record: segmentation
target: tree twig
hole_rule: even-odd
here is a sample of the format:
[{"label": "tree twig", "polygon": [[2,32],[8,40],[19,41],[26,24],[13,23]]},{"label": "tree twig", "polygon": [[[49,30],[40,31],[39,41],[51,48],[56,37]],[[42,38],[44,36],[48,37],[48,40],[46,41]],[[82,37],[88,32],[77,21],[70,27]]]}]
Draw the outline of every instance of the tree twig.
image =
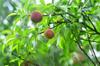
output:
[{"label": "tree twig", "polygon": [[91,62],[94,66],[97,65],[95,63],[89,56],[86,52],[81,46],[82,42],[80,40],[80,33],[79,36],[75,36],[72,30],[72,33],[74,36],[77,44],[80,49],[86,56]]},{"label": "tree twig", "polygon": [[74,36],[76,40],[76,42],[81,51],[84,53],[91,62],[91,64],[92,62],[94,66],[96,66],[95,62],[91,59],[85,51],[81,46],[82,43],[81,42],[79,39],[80,39],[80,36],[78,36],[78,37],[74,35],[73,30],[72,33]]},{"label": "tree twig", "polygon": [[72,18],[78,18],[72,14],[67,12],[62,12],[64,13],[58,13],[48,14],[42,15],[45,16],[50,16],[48,15],[54,16],[67,14],[70,16],[74,17]]},{"label": "tree twig", "polygon": [[95,66],[96,66],[95,62],[91,59],[85,51],[81,46],[79,41],[81,40],[77,40],[78,47],[80,48],[80,49],[88,58],[94,65]]},{"label": "tree twig", "polygon": [[87,19],[91,24],[96,32],[97,32],[97,30],[93,23],[89,17],[88,14],[87,16],[85,12],[84,13],[85,15],[83,15],[87,17],[84,19],[88,18]]},{"label": "tree twig", "polygon": [[87,25],[85,21],[86,19],[85,15],[81,13],[83,17],[84,21],[85,22],[80,23],[82,24],[86,27],[95,32],[95,33],[100,35],[100,32],[99,32],[88,25]]},{"label": "tree twig", "polygon": [[93,53],[94,56],[97,62],[100,64],[100,62],[96,56],[94,49],[91,43],[89,35],[87,35],[89,44]]},{"label": "tree twig", "polygon": [[[83,17],[84,20],[84,22],[80,24],[83,24],[85,26],[88,27],[90,30],[94,31],[95,33],[100,35],[100,32],[98,32],[93,24],[89,18],[89,20],[93,26],[93,28],[88,25],[87,25],[87,23],[85,22],[86,21],[86,16],[83,13],[81,13]],[[94,29],[93,28],[94,28]]]}]

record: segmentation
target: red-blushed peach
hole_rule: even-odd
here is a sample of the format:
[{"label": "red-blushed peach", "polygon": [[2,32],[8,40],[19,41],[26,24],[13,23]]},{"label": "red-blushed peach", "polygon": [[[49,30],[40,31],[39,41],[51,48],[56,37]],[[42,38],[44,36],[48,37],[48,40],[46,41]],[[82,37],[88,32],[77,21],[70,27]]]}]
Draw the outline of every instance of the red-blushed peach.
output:
[{"label": "red-blushed peach", "polygon": [[53,38],[54,37],[54,33],[50,28],[48,29],[44,32],[45,37],[49,39]]},{"label": "red-blushed peach", "polygon": [[35,23],[37,23],[41,21],[43,17],[41,13],[37,11],[33,12],[32,12],[31,16],[31,20]]}]

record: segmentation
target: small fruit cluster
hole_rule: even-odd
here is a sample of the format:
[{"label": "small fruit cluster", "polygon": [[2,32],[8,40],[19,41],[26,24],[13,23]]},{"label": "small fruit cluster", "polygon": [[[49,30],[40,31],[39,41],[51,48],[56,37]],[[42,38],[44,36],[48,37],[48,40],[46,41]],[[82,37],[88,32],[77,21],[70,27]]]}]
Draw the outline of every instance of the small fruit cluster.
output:
[{"label": "small fruit cluster", "polygon": [[[31,18],[32,22],[36,23],[34,24],[41,22],[41,21],[43,18],[43,16],[40,12],[36,11],[31,14]],[[54,36],[54,31],[53,33],[52,29],[48,28],[44,33],[45,37],[49,39],[53,38]]]}]

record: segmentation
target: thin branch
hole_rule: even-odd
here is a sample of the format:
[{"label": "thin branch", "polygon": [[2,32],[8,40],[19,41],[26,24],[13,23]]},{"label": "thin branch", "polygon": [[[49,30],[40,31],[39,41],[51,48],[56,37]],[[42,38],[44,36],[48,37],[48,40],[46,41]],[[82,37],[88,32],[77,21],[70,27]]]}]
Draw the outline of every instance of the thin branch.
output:
[{"label": "thin branch", "polygon": [[72,18],[77,18],[77,17],[67,12],[62,12],[64,13],[56,13],[43,15],[44,16],[50,16],[48,15],[54,16],[67,14],[70,16],[74,17]]},{"label": "thin branch", "polygon": [[72,23],[72,21],[66,18],[61,14],[61,16],[64,20],[66,22]]},{"label": "thin branch", "polygon": [[26,60],[24,58],[20,58],[22,57],[17,55],[18,54],[12,53],[12,55],[22,60]]},{"label": "thin branch", "polygon": [[92,42],[100,43],[100,42],[93,40],[81,38],[79,39],[86,41],[90,40]]},{"label": "thin branch", "polygon": [[94,65],[95,66],[96,66],[95,62],[91,59],[85,51],[81,46],[79,40],[77,40],[77,42],[78,46],[81,50],[88,58]]},{"label": "thin branch", "polygon": [[96,32],[97,32],[97,30],[93,23],[89,17],[90,16],[86,15],[85,11],[84,13],[85,15],[83,16],[87,16],[86,17],[93,27]]},{"label": "thin branch", "polygon": [[84,22],[80,23],[82,24],[86,27],[95,32],[95,33],[100,35],[100,32],[99,32],[88,25],[87,25],[85,21],[86,19],[85,15],[83,13],[82,15],[84,19]]},{"label": "thin branch", "polygon": [[[64,23],[67,23],[65,22],[57,22],[57,25],[54,26],[49,29],[53,29]],[[37,34],[41,34],[45,32],[43,31],[39,33]]]},{"label": "thin branch", "polygon": [[[76,42],[78,46],[80,49],[87,57],[91,61],[91,63],[93,63],[94,66],[96,66],[95,62],[88,56],[88,54],[85,52],[85,50],[81,47],[81,44],[82,44],[80,40],[77,40],[80,39],[80,37],[77,38],[72,31],[72,32],[75,37],[76,40]],[[80,44],[81,43],[81,44]]]},{"label": "thin branch", "polygon": [[94,56],[97,62],[100,64],[100,62],[96,56],[94,49],[91,43],[89,35],[87,35],[89,44],[92,50]]},{"label": "thin branch", "polygon": [[94,34],[96,34],[100,35],[100,33],[96,31],[88,25],[86,23],[82,22],[81,24],[82,24],[92,31],[96,33]]},{"label": "thin branch", "polygon": [[[88,38],[88,41],[94,55],[94,56],[97,62],[100,63],[99,60],[97,58],[95,53],[89,37],[90,38],[87,32],[87,38]],[[85,15],[82,14],[84,19],[84,23],[85,25],[84,26],[87,31],[87,26],[97,33],[97,32],[95,28],[94,29],[90,27],[85,23],[85,20],[86,18],[85,18]],[[95,26],[94,27],[95,27]]]},{"label": "thin branch", "polygon": [[52,4],[54,4],[54,0],[52,0]]}]

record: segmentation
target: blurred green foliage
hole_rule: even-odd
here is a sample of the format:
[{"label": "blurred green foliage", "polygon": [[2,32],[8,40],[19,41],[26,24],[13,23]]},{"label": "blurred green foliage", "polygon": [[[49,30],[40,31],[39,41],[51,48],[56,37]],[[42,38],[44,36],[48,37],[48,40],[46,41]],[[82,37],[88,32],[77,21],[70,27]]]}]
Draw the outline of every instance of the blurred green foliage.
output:
[{"label": "blurred green foliage", "polygon": [[[31,66],[81,66],[93,66],[93,65],[89,59],[84,55],[86,58],[85,60],[81,62],[81,61],[75,64],[73,64],[73,55],[75,52],[79,52],[81,50],[78,48],[78,44],[76,43],[77,39],[82,42],[82,46],[87,53],[90,50],[87,35],[91,36],[91,43],[95,44],[95,46],[94,48],[99,51],[100,51],[100,11],[100,0],[58,0],[56,3],[55,0],[51,3],[45,3],[45,0],[40,0],[40,2],[37,0],[0,0],[0,44],[0,66],[21,66],[21,64],[25,61],[30,61]],[[40,23],[36,24],[35,24],[31,21],[30,16],[33,11],[40,11],[44,16],[43,15],[43,19]],[[53,28],[55,35],[52,39],[48,39],[44,36],[42,32],[43,32],[48,28],[53,26],[50,25],[57,26]],[[90,19],[96,27],[97,31],[89,29],[81,23],[86,23],[90,28],[94,28],[92,24],[89,22],[87,18],[85,19],[83,18],[82,13],[85,13],[85,17],[88,15]],[[95,59],[91,59],[94,61],[95,61]]]}]

